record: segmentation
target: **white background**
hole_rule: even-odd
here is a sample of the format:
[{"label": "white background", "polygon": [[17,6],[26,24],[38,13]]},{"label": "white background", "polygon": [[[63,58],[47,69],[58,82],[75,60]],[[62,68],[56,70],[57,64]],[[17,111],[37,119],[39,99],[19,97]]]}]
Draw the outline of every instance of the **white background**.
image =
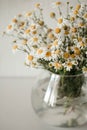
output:
[{"label": "white background", "polygon": [[[52,25],[53,27],[53,25],[50,20],[48,20],[47,16],[49,16],[49,10],[53,9],[52,8],[52,2],[57,1],[55,0],[0,0],[0,77],[15,76],[32,76],[32,75],[40,72],[37,70],[33,70],[26,67],[25,68],[24,62],[25,58],[23,53],[12,54],[11,45],[11,38],[6,36],[4,37],[2,37],[2,33],[6,28],[7,26],[10,22],[13,17],[18,14],[26,11],[32,10],[34,6],[34,3],[39,2],[41,2],[42,7],[45,8],[45,16],[44,14],[46,21],[47,23],[48,21],[48,24]],[[75,5],[77,2],[77,0],[68,0],[71,1],[72,5]],[[62,7],[63,9],[63,10],[65,9],[65,7],[64,3]],[[66,2],[66,0],[62,0],[60,1]],[[66,12],[64,10],[63,14]],[[85,0],[81,0],[83,1]]]}]

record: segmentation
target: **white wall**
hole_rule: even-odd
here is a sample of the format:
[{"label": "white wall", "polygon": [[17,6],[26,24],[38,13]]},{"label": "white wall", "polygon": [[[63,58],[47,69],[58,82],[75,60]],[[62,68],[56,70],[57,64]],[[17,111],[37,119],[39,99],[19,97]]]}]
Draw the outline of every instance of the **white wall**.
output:
[{"label": "white wall", "polygon": [[[3,76],[32,76],[36,74],[37,73],[41,73],[42,75],[42,71],[39,71],[34,69],[34,70],[27,68],[24,64],[24,55],[19,53],[18,55],[18,53],[14,55],[12,54],[11,47],[10,45],[11,41],[10,37],[2,37],[2,33],[5,29],[6,27],[14,16],[19,13],[33,9],[33,7],[34,3],[39,2],[41,2],[42,6],[46,9],[45,12],[46,15],[45,16],[46,21],[51,25],[53,24],[49,21],[48,20],[47,15],[49,15],[49,11],[52,5],[50,4],[53,2],[58,0],[0,0],[0,77]],[[77,0],[69,0],[74,6],[77,2]],[[59,0],[65,2],[67,1],[65,0]],[[66,5],[63,5],[63,10],[65,6]],[[81,0],[84,1],[86,2],[86,0]],[[65,11],[64,12],[65,14]]]}]

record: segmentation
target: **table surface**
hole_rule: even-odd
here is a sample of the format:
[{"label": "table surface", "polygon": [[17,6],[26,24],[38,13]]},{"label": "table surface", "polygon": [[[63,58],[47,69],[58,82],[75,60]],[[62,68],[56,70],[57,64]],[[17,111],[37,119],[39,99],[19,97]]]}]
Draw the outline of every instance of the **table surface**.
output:
[{"label": "table surface", "polygon": [[[37,83],[38,79],[37,77],[11,77],[5,78],[7,77],[3,77],[1,78],[0,79],[0,130],[65,130],[63,129],[68,130],[65,128],[55,128],[43,123],[36,115],[33,110],[32,108],[31,101],[31,91],[33,86]],[[74,130],[85,130],[87,129],[87,125],[86,125],[79,128],[74,128]],[[73,130],[73,128],[69,128],[69,130]]]}]

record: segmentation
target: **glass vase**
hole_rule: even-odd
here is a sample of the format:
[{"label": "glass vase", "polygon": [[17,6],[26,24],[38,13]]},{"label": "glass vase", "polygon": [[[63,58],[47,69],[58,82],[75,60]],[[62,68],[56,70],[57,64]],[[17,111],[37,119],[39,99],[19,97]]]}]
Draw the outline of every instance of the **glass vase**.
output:
[{"label": "glass vase", "polygon": [[86,123],[87,121],[87,75],[82,74],[76,75],[57,75],[52,73],[49,81],[46,77],[42,80],[37,82],[37,85],[32,89],[32,93],[31,97],[32,103],[33,108],[36,113],[41,119],[42,120],[48,124],[53,125],[51,126],[69,127],[74,127],[82,125]]}]

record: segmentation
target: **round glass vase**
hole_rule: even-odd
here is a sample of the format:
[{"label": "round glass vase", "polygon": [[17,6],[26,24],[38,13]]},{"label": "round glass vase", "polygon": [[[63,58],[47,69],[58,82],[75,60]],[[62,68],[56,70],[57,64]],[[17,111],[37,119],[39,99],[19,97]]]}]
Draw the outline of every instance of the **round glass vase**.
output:
[{"label": "round glass vase", "polygon": [[42,120],[48,124],[53,125],[51,126],[70,127],[74,127],[82,125],[86,123],[87,121],[87,75],[82,74],[76,75],[61,75],[51,74],[50,80],[47,80],[47,78],[42,79],[44,80],[38,81],[38,84],[32,89],[32,93],[31,97],[32,103],[33,108],[36,113],[41,119]]}]

